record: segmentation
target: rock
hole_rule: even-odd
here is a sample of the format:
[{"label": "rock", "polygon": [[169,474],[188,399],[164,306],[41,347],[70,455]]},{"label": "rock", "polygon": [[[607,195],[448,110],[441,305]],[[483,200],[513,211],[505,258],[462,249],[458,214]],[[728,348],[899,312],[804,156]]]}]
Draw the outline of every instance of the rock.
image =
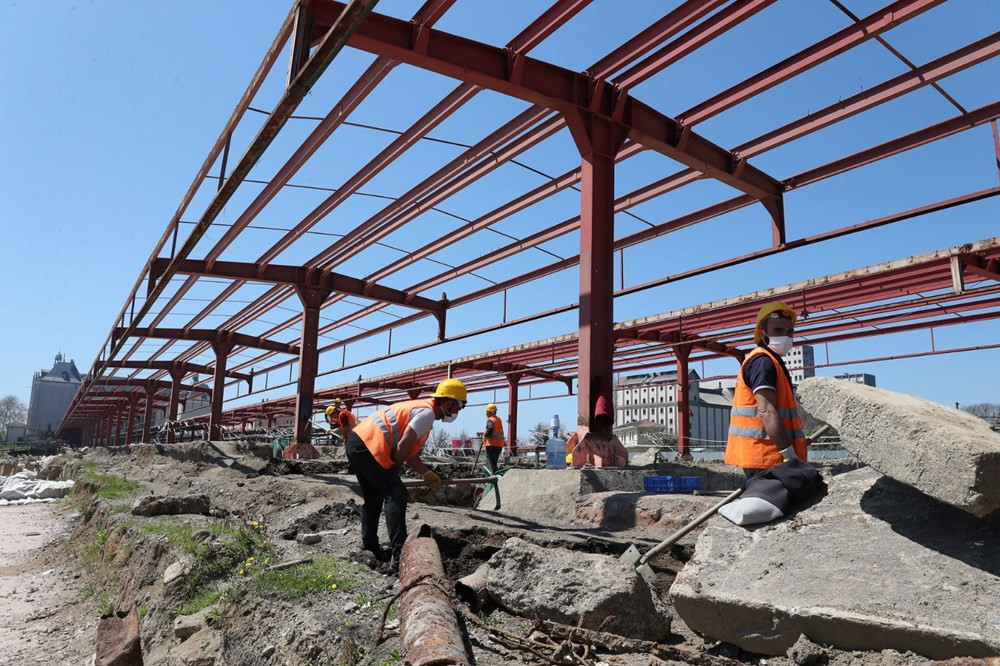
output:
[{"label": "rock", "polygon": [[189,514],[208,515],[210,510],[208,495],[191,495],[179,497],[175,496],[148,496],[139,500],[132,510],[133,515],[150,517],[161,515],[170,515]]},{"label": "rock", "polygon": [[163,577],[163,581],[164,585],[169,587],[174,585],[181,581],[186,576],[189,571],[189,566],[186,562],[176,561],[169,565],[164,572]]},{"label": "rock", "polygon": [[350,613],[356,610],[361,606],[355,602],[351,601],[346,603],[343,609],[344,613]]},{"label": "rock", "polygon": [[718,516],[709,521],[691,558],[669,589],[676,613],[697,633],[764,655],[785,655],[802,634],[811,641],[843,650],[909,650],[932,659],[994,655],[1000,650],[996,618],[1000,615],[1000,519],[978,519],[867,468],[829,478],[828,496],[778,522],[746,530]]},{"label": "rock", "polygon": [[322,534],[312,533],[305,534],[300,534],[296,536],[297,541],[303,545],[313,545],[321,542],[322,538]]},{"label": "rock", "polygon": [[276,647],[273,645],[269,645],[265,647],[262,653],[262,657],[266,659],[272,657],[276,651]]},{"label": "rock", "polygon": [[174,648],[171,652],[173,659],[172,663],[179,663],[188,666],[213,666],[222,648],[222,641],[220,633],[205,626],[193,634],[185,641]]},{"label": "rock", "polygon": [[[719,501],[718,497],[703,495],[699,496],[683,494],[654,494],[619,492],[603,492],[584,495],[576,501],[576,523],[609,529],[650,528],[650,536],[666,536],[683,527]],[[693,543],[702,528],[696,528],[692,537],[685,537]]]},{"label": "rock", "polygon": [[114,614],[101,618],[97,630],[95,666],[142,666],[143,662],[141,649],[139,620],[137,611],[135,607],[126,614]]},{"label": "rock", "polygon": [[920,398],[835,379],[816,377],[804,381],[798,387],[798,399],[805,409],[839,431],[844,446],[878,471],[944,502],[980,517],[1000,508],[1000,434],[992,431],[987,422],[968,413]]},{"label": "rock", "polygon": [[810,641],[806,636],[802,635],[788,651],[787,656],[800,666],[816,663],[827,656],[824,648]]},{"label": "rock", "polygon": [[179,616],[174,620],[174,633],[175,637],[183,641],[203,628],[207,625],[207,618],[214,606],[210,606],[197,613],[189,615]]},{"label": "rock", "polygon": [[489,561],[487,591],[497,603],[512,613],[530,618],[542,618],[573,625],[582,617],[584,628],[606,631],[632,637],[658,641],[666,638],[670,632],[671,617],[633,567],[609,556],[581,553],[559,548],[545,548],[531,544],[519,538],[511,538]]}]

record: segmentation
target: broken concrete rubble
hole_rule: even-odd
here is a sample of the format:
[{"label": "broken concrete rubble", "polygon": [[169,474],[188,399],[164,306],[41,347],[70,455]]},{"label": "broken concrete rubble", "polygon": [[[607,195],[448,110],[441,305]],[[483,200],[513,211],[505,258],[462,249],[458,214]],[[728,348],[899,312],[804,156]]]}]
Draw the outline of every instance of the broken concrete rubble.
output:
[{"label": "broken concrete rubble", "polygon": [[[577,524],[613,529],[626,529],[636,527],[648,528],[661,531],[665,534],[678,530],[719,501],[718,497],[706,495],[631,493],[620,492],[584,494],[576,503],[576,520]],[[692,542],[697,536],[697,532],[691,538]]]},{"label": "broken concrete rubble", "polygon": [[993,432],[985,421],[965,412],[916,397],[834,379],[817,377],[805,380],[798,388],[798,397],[802,406],[817,418],[829,423],[840,433],[844,446],[878,471],[940,500],[980,517],[1000,508],[1000,434]]},{"label": "broken concrete rubble", "polygon": [[487,591],[500,606],[525,617],[540,618],[573,625],[582,620],[581,627],[656,641],[664,640],[669,634],[672,618],[633,567],[612,557],[537,546],[515,537],[507,540],[503,548],[489,560]]},{"label": "broken concrete rubble", "polygon": [[132,509],[132,514],[149,517],[161,515],[168,515],[191,514],[208,515],[210,510],[208,495],[200,494],[180,497],[166,496],[148,496],[141,499]]},{"label": "broken concrete rubble", "polygon": [[775,524],[745,530],[717,516],[710,521],[698,542],[694,557],[677,577],[669,593],[677,614],[696,632],[761,654],[784,655],[803,634],[813,642],[848,650],[909,650],[937,660],[959,656],[992,656],[1000,652],[1000,524],[995,518],[977,519],[867,468],[830,478],[828,497]]}]

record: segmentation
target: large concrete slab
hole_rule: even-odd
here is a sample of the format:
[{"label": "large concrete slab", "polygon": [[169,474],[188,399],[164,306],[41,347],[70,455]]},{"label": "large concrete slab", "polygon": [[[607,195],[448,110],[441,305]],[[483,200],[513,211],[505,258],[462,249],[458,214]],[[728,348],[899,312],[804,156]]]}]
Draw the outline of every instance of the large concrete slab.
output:
[{"label": "large concrete slab", "polygon": [[942,501],[981,517],[1000,508],[1000,434],[993,432],[985,421],[960,410],[912,396],[829,378],[809,378],[798,386],[798,398],[801,405],[817,418],[832,425],[840,434],[845,447],[878,471]]},{"label": "large concrete slab", "polygon": [[[720,501],[720,497],[708,495],[672,494],[652,494],[628,492],[600,492],[581,496],[577,501],[575,520],[577,524],[612,530],[642,528],[655,537],[664,538],[683,527]],[[693,542],[701,530],[697,529],[684,539]]]},{"label": "large concrete slab", "polygon": [[502,512],[527,519],[568,523],[572,523],[575,519],[577,498],[588,493],[608,491],[634,491],[642,489],[644,471],[636,469],[565,469],[561,470],[518,468],[506,472],[502,477],[499,485],[502,499]]},{"label": "large concrete slab", "polygon": [[1000,655],[1000,517],[978,519],[867,468],[830,478],[828,496],[780,522],[749,529],[737,527],[720,516],[711,519],[698,541],[694,556],[678,575],[669,593],[677,614],[696,632],[758,653],[783,656],[802,634],[814,642],[848,650],[908,650],[936,659],[964,656]]}]

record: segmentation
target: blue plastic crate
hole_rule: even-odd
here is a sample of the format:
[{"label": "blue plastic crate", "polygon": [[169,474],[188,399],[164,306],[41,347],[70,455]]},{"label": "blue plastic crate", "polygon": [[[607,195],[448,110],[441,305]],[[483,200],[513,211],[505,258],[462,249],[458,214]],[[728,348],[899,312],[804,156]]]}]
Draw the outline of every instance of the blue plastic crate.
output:
[{"label": "blue plastic crate", "polygon": [[701,489],[700,477],[651,476],[648,476],[644,478],[644,490],[647,492],[670,493],[692,493]]}]

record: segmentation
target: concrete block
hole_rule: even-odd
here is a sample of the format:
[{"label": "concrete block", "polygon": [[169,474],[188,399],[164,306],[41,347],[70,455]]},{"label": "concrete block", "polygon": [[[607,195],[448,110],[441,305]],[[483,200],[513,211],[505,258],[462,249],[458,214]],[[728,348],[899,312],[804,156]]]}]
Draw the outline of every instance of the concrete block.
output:
[{"label": "concrete block", "polygon": [[[683,527],[719,501],[719,497],[705,495],[665,494],[651,494],[628,492],[606,492],[583,495],[577,501],[575,523],[614,530],[622,529],[641,528],[647,529],[651,536],[664,538]],[[697,529],[685,539],[693,542],[701,529]]]},{"label": "concrete block", "polygon": [[554,522],[571,523],[575,519],[577,498],[590,493],[612,491],[641,491],[645,471],[638,469],[541,469],[519,468],[508,471],[502,476],[499,484],[503,507],[502,513],[544,522]]},{"label": "concrete block", "polygon": [[845,447],[878,471],[946,503],[981,517],[1000,508],[1000,434],[993,432],[985,421],[963,411],[912,396],[829,378],[809,378],[798,386],[798,399],[803,408],[839,431]]},{"label": "concrete block", "polygon": [[981,519],[937,501],[868,467],[829,479],[828,495],[779,522],[749,529],[738,527],[719,516],[712,518],[699,539],[694,556],[679,574],[669,592],[676,612],[694,632],[761,654],[785,655],[802,634],[815,643],[845,650],[909,650],[936,660],[960,656],[982,657],[1000,654],[1000,516]]}]

